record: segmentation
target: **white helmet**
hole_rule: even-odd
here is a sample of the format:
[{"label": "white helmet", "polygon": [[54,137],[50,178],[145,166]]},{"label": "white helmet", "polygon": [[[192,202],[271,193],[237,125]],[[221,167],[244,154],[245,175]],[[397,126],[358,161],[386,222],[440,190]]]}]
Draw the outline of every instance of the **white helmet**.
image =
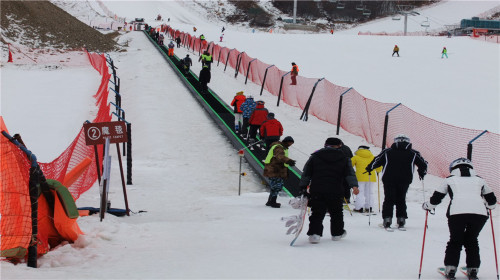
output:
[{"label": "white helmet", "polygon": [[410,139],[407,135],[403,134],[398,134],[394,139],[394,143],[405,142],[410,143]]},{"label": "white helmet", "polygon": [[449,170],[450,172],[454,169],[458,167],[460,165],[464,165],[472,169],[473,169],[473,166],[470,160],[466,158],[458,158],[450,163]]}]

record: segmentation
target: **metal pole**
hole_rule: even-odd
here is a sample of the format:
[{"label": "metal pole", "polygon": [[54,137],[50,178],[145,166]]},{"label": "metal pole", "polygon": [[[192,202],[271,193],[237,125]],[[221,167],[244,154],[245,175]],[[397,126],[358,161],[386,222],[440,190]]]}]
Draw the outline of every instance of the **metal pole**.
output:
[{"label": "metal pole", "polygon": [[282,87],[284,79],[285,76],[291,73],[291,71],[288,72],[282,76],[279,90],[278,98],[277,102],[277,106],[279,107],[280,99],[281,99]]},{"label": "metal pole", "polygon": [[311,104],[313,95],[315,91],[317,85],[320,81],[324,79],[325,78],[320,78],[322,79],[318,79],[318,80],[313,87],[312,91],[304,109],[300,118],[301,119],[304,121],[307,121],[308,119],[308,112],[310,105]]},{"label": "metal pole", "polygon": [[267,76],[268,70],[269,68],[275,66],[273,65],[270,66],[266,68],[264,77],[261,88],[260,94],[262,97],[262,94],[265,83]]},{"label": "metal pole", "polygon": [[388,123],[389,117],[389,113],[396,108],[402,104],[400,103],[398,104],[386,112],[384,127],[383,138],[382,146],[382,150],[385,149],[387,133]]},{"label": "metal pole", "polygon": [[242,52],[238,54],[237,59],[235,70],[235,78],[237,77],[240,67],[241,63],[242,55],[244,52]]},{"label": "metal pole", "polygon": [[249,74],[251,63],[257,59],[254,59],[250,61],[247,68],[247,72],[245,82],[246,85],[247,83],[247,82]]},{"label": "metal pole", "polygon": [[128,139],[127,146],[127,185],[132,185],[132,139],[131,124],[129,123],[127,123],[127,135]]},{"label": "metal pole", "polygon": [[297,6],[297,0],[294,0],[293,16],[293,23],[296,24],[296,20]]},{"label": "metal pole", "polygon": [[119,163],[120,172],[122,185],[123,192],[126,210],[127,216],[130,216],[130,210],[128,205],[128,201],[125,183],[123,168],[121,156],[120,151],[119,143],[116,143],[118,157]]},{"label": "metal pole", "polygon": [[221,53],[222,51],[222,49],[226,48],[224,47],[225,48],[220,48],[218,57],[218,61],[217,66],[219,66]]},{"label": "metal pole", "polygon": [[487,132],[489,131],[485,130],[484,131],[470,141],[467,146],[467,158],[470,160],[472,160],[472,150],[473,146],[472,143],[480,137]]},{"label": "metal pole", "polygon": [[337,127],[336,135],[339,135],[340,126],[341,118],[342,105],[343,99],[343,95],[350,91],[352,88],[352,87],[340,95],[339,104],[338,114]]},{"label": "metal pole", "polygon": [[228,53],[225,66],[224,71],[225,73],[227,66],[230,54],[234,49],[235,48],[231,49]]},{"label": "metal pole", "polygon": [[426,215],[425,222],[424,231],[422,247],[421,255],[420,266],[419,273],[419,277],[418,277],[420,280],[421,274],[422,264],[423,260],[424,250],[425,241],[427,225],[428,215],[429,211],[426,211]]}]

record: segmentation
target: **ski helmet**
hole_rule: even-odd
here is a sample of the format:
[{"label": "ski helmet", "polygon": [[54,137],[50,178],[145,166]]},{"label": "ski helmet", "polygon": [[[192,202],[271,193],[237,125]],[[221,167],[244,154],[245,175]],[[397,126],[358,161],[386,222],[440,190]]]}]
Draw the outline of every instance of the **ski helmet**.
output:
[{"label": "ski helmet", "polygon": [[253,96],[252,95],[248,95],[247,99],[253,99]]},{"label": "ski helmet", "polygon": [[403,134],[398,134],[394,139],[394,143],[405,142],[410,143],[410,139],[407,135]]},{"label": "ski helmet", "polygon": [[458,158],[450,163],[449,170],[450,172],[454,169],[458,168],[460,165],[464,165],[468,167],[469,168],[473,169],[473,166],[470,160],[466,158]]}]

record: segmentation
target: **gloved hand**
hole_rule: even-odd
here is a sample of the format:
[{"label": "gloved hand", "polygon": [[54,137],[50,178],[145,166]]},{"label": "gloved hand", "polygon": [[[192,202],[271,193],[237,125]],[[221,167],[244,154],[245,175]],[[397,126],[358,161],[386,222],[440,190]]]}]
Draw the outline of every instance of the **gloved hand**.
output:
[{"label": "gloved hand", "polygon": [[295,166],[296,162],[295,160],[291,159],[286,163],[290,166]]},{"label": "gloved hand", "polygon": [[367,166],[365,170],[367,171],[363,173],[369,173],[367,174],[371,175],[371,171],[374,169],[371,169],[368,167]]},{"label": "gloved hand", "polygon": [[492,210],[496,208],[496,203],[491,205],[490,205],[486,203],[485,204],[486,208]]},{"label": "gloved hand", "polygon": [[418,170],[419,178],[421,180],[423,180],[426,174],[426,173],[427,172]]},{"label": "gloved hand", "polygon": [[353,189],[353,194],[358,195],[359,194],[359,190],[357,186],[354,186]]},{"label": "gloved hand", "polygon": [[422,205],[422,209],[424,210],[431,211],[435,209],[436,207],[436,205],[434,205],[429,202],[424,202]]}]

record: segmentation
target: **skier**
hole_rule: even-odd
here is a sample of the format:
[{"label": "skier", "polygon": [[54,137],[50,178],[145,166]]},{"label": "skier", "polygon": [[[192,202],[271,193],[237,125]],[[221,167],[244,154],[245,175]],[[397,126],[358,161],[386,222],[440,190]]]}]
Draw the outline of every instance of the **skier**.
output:
[{"label": "skier", "polygon": [[225,29],[225,27],[222,27],[221,33],[224,33]]},{"label": "skier", "polygon": [[265,103],[265,102],[261,100],[260,100],[256,102],[256,107],[251,116],[249,120],[250,127],[249,134],[249,144],[251,144],[255,142],[257,133],[257,130],[259,130],[263,122],[267,120],[268,110],[264,107]]},{"label": "skier", "polygon": [[200,57],[198,61],[200,62],[201,60],[202,64],[208,66],[209,69],[211,69],[211,63],[213,62],[212,59],[212,55],[207,51],[209,50],[205,50],[201,56]]},{"label": "skier", "polygon": [[243,120],[242,112],[241,109],[241,105],[245,102],[246,98],[243,91],[238,91],[240,92],[237,92],[233,99],[231,103],[231,106],[233,106],[235,121],[234,120],[235,126],[235,132],[238,133],[240,132],[240,128],[242,128]]},{"label": "skier", "polygon": [[220,42],[224,41],[223,40],[223,38],[224,34],[221,34],[220,38]]},{"label": "skier", "polygon": [[[355,155],[351,158],[352,164],[356,171],[356,177],[358,181],[359,194],[356,197],[355,203],[355,207],[353,211],[361,213],[365,212],[372,212],[372,209],[374,206],[373,194],[374,182],[376,182],[377,176],[366,174],[366,168],[369,163],[373,160],[374,156],[370,151],[368,146],[361,145],[355,153]],[[375,170],[377,174],[381,172],[382,168],[383,167],[379,167]]]},{"label": "skier", "polygon": [[193,27],[193,31],[194,33],[198,30],[197,29],[196,27]]},{"label": "skier", "polygon": [[447,58],[448,58],[447,51],[446,47],[443,47],[442,53],[442,57],[441,57],[442,59],[445,55],[446,57]]},{"label": "skier", "polygon": [[268,200],[265,205],[274,208],[280,208],[281,204],[276,202],[278,194],[284,186],[284,180],[288,175],[288,166],[295,166],[296,161],[288,157],[288,148],[295,142],[291,136],[286,136],[282,142],[277,141],[273,143],[271,148],[268,153],[264,162],[265,164],[263,175],[269,179],[270,189],[270,194]]},{"label": "skier", "polygon": [[279,121],[275,119],[275,114],[270,112],[267,116],[267,120],[263,122],[260,128],[260,133],[261,139],[264,139],[266,147],[266,153],[269,153],[269,151],[271,147],[273,142],[279,141],[280,138],[283,134],[283,129],[282,125]]},{"label": "skier", "polygon": [[165,45],[164,44],[164,36],[163,34],[159,34],[158,44],[161,46]]},{"label": "skier", "polygon": [[476,175],[471,161],[465,158],[459,158],[451,162],[449,168],[450,176],[443,180],[440,186],[438,186],[429,201],[422,205],[423,210],[432,211],[448,193],[451,200],[447,212],[448,224],[450,235],[450,239],[447,244],[444,261],[446,276],[450,279],[455,279],[454,277],[459,263],[462,246],[465,248],[466,255],[467,273],[469,279],[478,279],[477,276],[480,264],[480,258],[478,240],[479,235],[488,218],[488,209],[494,209],[496,205],[497,200],[494,194],[483,179]]},{"label": "skier", "polygon": [[243,116],[243,122],[241,131],[244,136],[245,140],[248,136],[247,136],[249,124],[249,120],[252,114],[256,107],[256,103],[251,95],[249,95],[239,108],[241,109]]},{"label": "skier", "polygon": [[298,64],[297,66],[294,62],[290,63],[292,64],[291,75],[291,85],[296,85],[297,83],[296,78],[299,72]]},{"label": "skier", "polygon": [[180,48],[181,44],[181,39],[179,35],[175,40],[177,44],[177,48]]},{"label": "skier", "polygon": [[394,56],[394,53],[395,55],[396,53],[399,58],[399,48],[396,44],[394,48],[393,47],[393,52],[392,56]]},{"label": "skier", "polygon": [[399,229],[404,230],[405,221],[407,218],[406,194],[413,179],[414,165],[418,167],[419,180],[423,180],[427,170],[427,163],[418,151],[412,149],[412,145],[409,137],[403,134],[399,134],[394,138],[394,142],[391,147],[383,150],[379,155],[374,158],[370,164],[366,167],[366,171],[370,174],[375,169],[381,166],[384,166],[382,181],[384,185],[384,198],[382,214],[383,218],[383,226],[387,231],[392,223],[393,211],[394,205],[396,208],[396,216]]},{"label": "skier", "polygon": [[208,88],[207,84],[210,82],[211,76],[210,70],[209,70],[207,66],[203,66],[200,72],[199,79],[200,84],[201,88],[201,93],[204,94],[208,94]]},{"label": "skier", "polygon": [[175,45],[174,45],[173,41],[169,41],[171,42],[168,45],[168,56],[173,56],[174,54],[174,49]]},{"label": "skier", "polygon": [[[324,147],[312,154],[305,165],[299,185],[302,194],[309,197],[309,203],[312,213],[309,219],[309,229],[307,234],[311,243],[319,243],[320,239],[323,234],[323,220],[328,210],[330,214],[330,231],[333,241],[337,241],[346,236],[346,230],[344,229],[343,212],[343,200],[344,188],[343,181],[347,180],[355,195],[359,192],[356,177],[349,158],[340,150],[341,144],[341,140],[337,138],[327,138]],[[309,193],[307,193],[307,186],[309,186]]]},{"label": "skier", "polygon": [[183,66],[184,74],[189,74],[190,68],[192,65],[192,61],[190,57],[189,58],[189,54],[187,54],[185,58],[183,60]]}]

